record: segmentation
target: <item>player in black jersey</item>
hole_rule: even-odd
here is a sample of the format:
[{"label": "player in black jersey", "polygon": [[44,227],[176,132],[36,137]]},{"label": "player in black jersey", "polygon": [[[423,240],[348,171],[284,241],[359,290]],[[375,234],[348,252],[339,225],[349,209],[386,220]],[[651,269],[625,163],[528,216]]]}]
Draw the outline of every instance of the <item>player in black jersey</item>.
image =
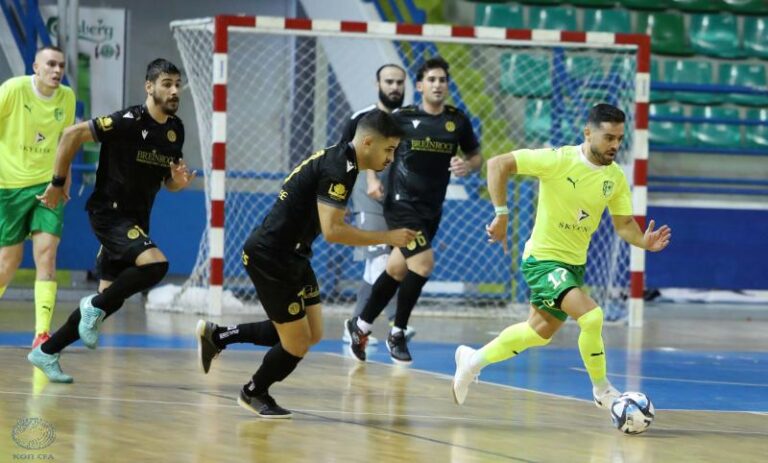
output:
[{"label": "player in black jersey", "polygon": [[181,76],[177,66],[164,59],[156,59],[147,66],[145,86],[147,97],[143,105],[132,106],[108,115],[77,124],[65,130],[57,148],[53,180],[39,200],[48,207],[56,207],[62,200],[64,182],[76,152],[85,141],[100,141],[101,147],[94,191],[88,200],[86,207],[91,225],[101,245],[97,258],[96,266],[100,281],[98,293],[85,297],[63,326],[44,343],[28,355],[29,361],[43,371],[53,382],[72,382],[72,377],[63,373],[59,365],[59,352],[80,338],[91,350],[97,346],[99,328],[103,319],[117,311],[128,297],[150,288],[162,280],[168,269],[167,259],[148,235],[150,214],[155,196],[163,184],[169,191],[178,191],[188,186],[196,174],[190,172],[182,159],[184,128],[180,119],[175,116],[179,106]]},{"label": "player in black jersey", "polygon": [[[383,207],[385,192],[385,186],[390,169],[380,172],[368,170],[360,172],[351,195],[351,211],[355,225],[364,230],[384,230],[388,229],[384,216]],[[352,140],[358,122],[366,113],[377,109],[391,113],[401,107],[404,99],[406,72],[400,65],[390,63],[381,66],[376,72],[376,85],[378,92],[378,103],[362,109],[353,114],[347,122],[342,135],[342,142]],[[357,261],[360,254],[365,260],[365,267],[357,294],[355,307],[352,316],[358,316],[362,311],[370,296],[373,283],[384,270],[390,249],[388,245],[377,245],[355,249]],[[394,302],[385,307],[391,323],[394,323],[395,309]],[[351,341],[345,326],[343,326],[343,339],[347,342]],[[378,341],[371,335],[368,342],[375,345]],[[413,335],[416,331],[409,327],[408,334]]]},{"label": "player in black jersey", "polygon": [[364,231],[344,223],[345,207],[360,169],[382,170],[391,162],[403,132],[391,116],[383,111],[372,111],[361,119],[351,142],[335,145],[315,153],[296,166],[284,181],[276,202],[260,226],[251,233],[244,246],[242,260],[270,320],[227,328],[200,319],[197,329],[201,367],[206,373],[212,360],[226,345],[238,342],[249,342],[259,345],[271,346],[258,370],[240,392],[238,399],[240,405],[264,418],[290,418],[291,412],[279,406],[267,391],[271,385],[286,378],[313,345],[321,339],[323,326],[318,283],[310,263],[312,241],[321,233],[327,241],[354,246],[384,243],[394,246],[404,246],[416,236],[416,232],[406,228],[386,231]]},{"label": "player in black jersey", "polygon": [[[350,350],[359,361],[366,361],[365,347],[374,321],[396,292],[398,293],[395,323],[385,343],[395,363],[409,364],[412,360],[407,344],[405,333],[410,315],[434,267],[434,255],[431,245],[437,231],[442,212],[442,207],[451,175],[464,176],[472,170],[479,170],[482,164],[478,141],[473,132],[469,118],[457,108],[445,104],[449,81],[448,63],[438,56],[426,61],[417,73],[417,89],[424,97],[421,105],[407,106],[392,114],[406,134],[397,152],[390,177],[389,189],[384,206],[385,219],[390,228],[405,227],[417,230],[418,234],[412,242],[391,252],[385,270],[374,283],[371,295],[361,315],[345,322],[351,339]],[[459,147],[464,154],[465,160],[456,155]]]}]

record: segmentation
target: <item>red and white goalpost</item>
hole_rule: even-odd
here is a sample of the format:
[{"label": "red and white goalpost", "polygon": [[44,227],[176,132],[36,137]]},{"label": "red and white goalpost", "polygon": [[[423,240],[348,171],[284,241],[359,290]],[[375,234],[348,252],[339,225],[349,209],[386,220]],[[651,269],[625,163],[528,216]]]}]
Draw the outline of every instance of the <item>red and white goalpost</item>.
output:
[{"label": "red and white goalpost", "polygon": [[[171,24],[194,98],[205,176],[208,224],[200,243],[196,267],[182,290],[164,309],[220,314],[255,298],[239,262],[241,245],[252,228],[258,225],[271,205],[283,177],[296,162],[313,151],[336,142],[345,118],[353,111],[375,102],[374,72],[384,62],[397,62],[409,71],[409,81],[424,58],[439,53],[451,63],[451,102],[471,114],[485,155],[499,154],[516,148],[581,143],[580,133],[589,105],[605,100],[621,107],[628,114],[627,145],[617,157],[631,179],[636,220],[644,228],[647,202],[648,121],[650,40],[644,35],[439,25],[426,25],[241,16],[221,16],[197,20],[176,21]],[[489,203],[483,187],[484,178],[455,181],[450,187],[440,234],[436,240],[437,268],[424,295],[453,299],[472,307],[505,300],[521,302],[527,297],[516,264],[484,243],[481,225],[489,219]],[[590,252],[587,282],[596,299],[618,319],[628,319],[631,327],[643,325],[644,251],[621,244],[610,230],[597,230]],[[354,292],[347,288],[360,274],[350,250],[317,242],[314,264],[321,282],[333,282],[323,289],[325,299],[343,298]],[[510,187],[510,202],[513,207],[513,249],[527,239],[535,212],[535,182],[517,179]],[[411,81],[407,92],[413,96]]]}]

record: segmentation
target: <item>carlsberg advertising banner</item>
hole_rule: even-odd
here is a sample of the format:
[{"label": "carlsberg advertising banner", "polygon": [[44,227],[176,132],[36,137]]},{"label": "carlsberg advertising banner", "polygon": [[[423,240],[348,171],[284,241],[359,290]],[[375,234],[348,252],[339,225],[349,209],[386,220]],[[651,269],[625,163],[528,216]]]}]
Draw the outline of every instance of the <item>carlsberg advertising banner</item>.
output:
[{"label": "carlsberg advertising banner", "polygon": [[[77,98],[85,103],[85,118],[108,114],[124,106],[123,95],[125,64],[125,28],[126,14],[124,9],[80,7],[78,11],[78,89],[76,89]],[[59,22],[57,6],[53,5],[40,6],[44,22],[53,42],[56,43]]]}]

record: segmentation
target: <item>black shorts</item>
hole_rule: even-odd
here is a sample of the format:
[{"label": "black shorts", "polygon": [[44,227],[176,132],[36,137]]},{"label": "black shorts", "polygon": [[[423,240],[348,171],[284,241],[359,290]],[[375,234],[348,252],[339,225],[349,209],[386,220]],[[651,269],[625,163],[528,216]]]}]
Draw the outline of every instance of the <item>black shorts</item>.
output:
[{"label": "black shorts", "polygon": [[258,247],[247,247],[243,250],[242,261],[249,276],[254,284],[260,301],[270,320],[276,323],[284,323],[299,320],[306,315],[305,307],[320,304],[321,300],[318,283],[314,272],[308,259],[294,254],[288,254],[284,257],[279,258],[268,253]]},{"label": "black shorts", "polygon": [[116,210],[105,209],[101,210],[88,211],[89,221],[96,236],[101,245],[96,259],[96,273],[101,280],[114,281],[122,271],[135,265],[136,258],[145,250],[157,247],[148,235],[149,228],[148,220],[144,220]]},{"label": "black shorts", "polygon": [[408,228],[418,232],[417,237],[406,246],[400,248],[403,255],[407,258],[425,251],[432,248],[431,243],[437,233],[441,217],[441,208],[435,208],[435,210],[430,210],[405,201],[392,201],[387,203],[384,209],[384,215],[389,229]]}]

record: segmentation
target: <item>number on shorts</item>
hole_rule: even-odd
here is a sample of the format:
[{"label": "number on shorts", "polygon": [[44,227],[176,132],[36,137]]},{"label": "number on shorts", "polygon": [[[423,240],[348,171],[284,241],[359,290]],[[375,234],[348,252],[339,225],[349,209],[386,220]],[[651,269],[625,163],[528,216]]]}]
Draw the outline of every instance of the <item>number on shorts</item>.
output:
[{"label": "number on shorts", "polygon": [[552,272],[548,275],[548,279],[552,284],[554,289],[557,289],[559,285],[566,281],[568,271],[563,268],[559,268]]},{"label": "number on shorts", "polygon": [[241,254],[242,261],[244,266],[247,266],[249,261],[249,256],[244,252],[246,251],[242,251],[242,256]]}]

